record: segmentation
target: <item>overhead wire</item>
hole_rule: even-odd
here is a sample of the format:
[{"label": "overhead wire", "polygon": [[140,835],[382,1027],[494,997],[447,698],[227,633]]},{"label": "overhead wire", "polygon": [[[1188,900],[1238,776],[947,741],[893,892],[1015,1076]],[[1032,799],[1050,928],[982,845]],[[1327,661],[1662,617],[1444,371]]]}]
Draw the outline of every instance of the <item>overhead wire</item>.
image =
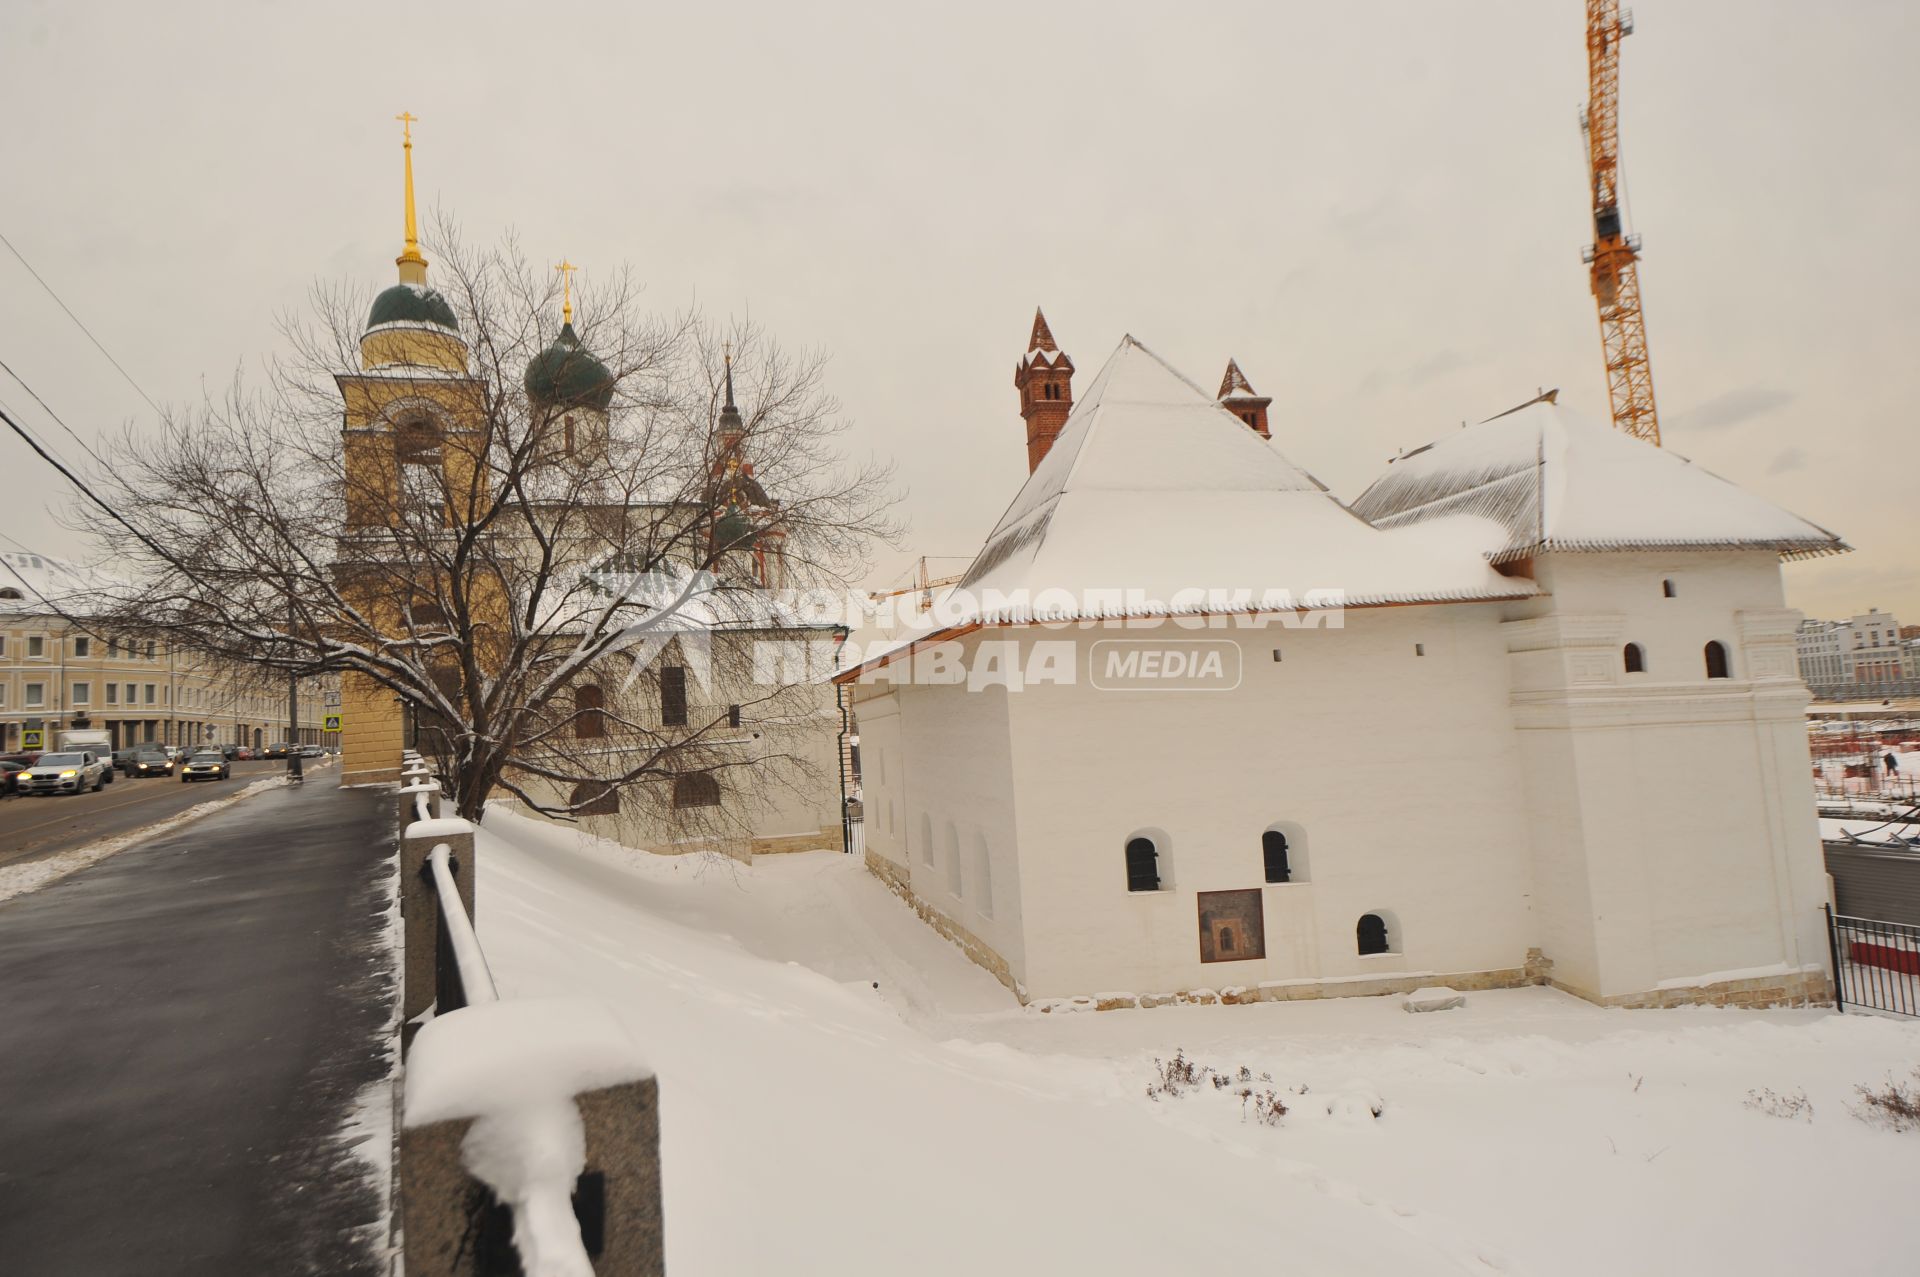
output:
[{"label": "overhead wire", "polygon": [[158,405],[116,359],[8,238],[0,231],[0,243],[4,245],[44,290],[127,382],[157,414],[162,411]]}]

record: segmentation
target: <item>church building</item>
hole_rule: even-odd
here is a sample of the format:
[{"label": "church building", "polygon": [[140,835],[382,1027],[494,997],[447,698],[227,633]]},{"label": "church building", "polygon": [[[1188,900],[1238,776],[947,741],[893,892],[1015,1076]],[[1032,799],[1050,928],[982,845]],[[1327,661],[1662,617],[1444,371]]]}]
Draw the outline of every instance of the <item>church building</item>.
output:
[{"label": "church building", "polygon": [[1844,551],[1839,538],[1660,448],[1574,417],[1548,394],[1398,458],[1355,502],[1344,504],[1270,441],[1269,406],[1234,363],[1211,396],[1128,336],[1076,401],[1072,365],[1040,317],[1015,373],[1031,471],[929,631],[874,652],[844,673],[863,738],[866,864],[927,920],[1027,1002],[1111,1007],[1551,984],[1604,1005],[1769,1004],[1827,1000],[1824,882],[1794,648],[1798,615],[1784,605],[1780,559]]}]

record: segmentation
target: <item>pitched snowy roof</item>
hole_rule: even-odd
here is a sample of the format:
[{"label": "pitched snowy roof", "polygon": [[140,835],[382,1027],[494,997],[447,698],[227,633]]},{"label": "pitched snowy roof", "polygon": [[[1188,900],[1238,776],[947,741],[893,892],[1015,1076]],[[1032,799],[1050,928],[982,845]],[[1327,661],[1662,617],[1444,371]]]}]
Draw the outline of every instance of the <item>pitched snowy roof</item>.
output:
[{"label": "pitched snowy roof", "polygon": [[99,609],[105,589],[125,583],[86,566],[29,551],[0,552],[0,612],[27,615],[56,615],[83,616]]},{"label": "pitched snowy roof", "polygon": [[1212,610],[1207,593],[1250,591],[1254,599],[1284,591],[1303,606],[1315,592],[1341,591],[1350,605],[1513,598],[1534,592],[1533,583],[1497,575],[1483,557],[1501,529],[1474,518],[1414,534],[1381,531],[1356,518],[1320,484],[1131,336],[1125,338],[1075,407],[1056,442],[1002,517],[954,594],[960,605],[948,612],[959,624],[1188,613]]},{"label": "pitched snowy roof", "polygon": [[1850,549],[1837,535],[1742,489],[1678,454],[1573,415],[1546,396],[1401,456],[1352,504],[1354,512],[1380,528],[1410,528],[1446,516],[1474,514],[1500,522],[1508,535],[1491,559],[1501,562],[1549,551],[1588,552],[1645,549],[1772,549],[1787,557],[1805,557]]}]

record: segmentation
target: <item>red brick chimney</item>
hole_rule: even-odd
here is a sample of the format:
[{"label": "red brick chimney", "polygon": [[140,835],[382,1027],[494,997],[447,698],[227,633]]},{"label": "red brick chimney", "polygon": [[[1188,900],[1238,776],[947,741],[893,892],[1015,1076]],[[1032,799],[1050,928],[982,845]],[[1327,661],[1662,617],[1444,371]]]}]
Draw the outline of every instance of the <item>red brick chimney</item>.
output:
[{"label": "red brick chimney", "polygon": [[1239,418],[1264,438],[1269,438],[1268,409],[1272,398],[1257,395],[1234,360],[1230,358],[1217,399],[1218,403]]},{"label": "red brick chimney", "polygon": [[1074,369],[1071,359],[1058,348],[1042,313],[1037,307],[1028,350],[1015,369],[1014,383],[1020,394],[1020,412],[1026,423],[1027,448],[1030,472],[1037,468],[1063,427],[1072,407],[1071,379]]}]

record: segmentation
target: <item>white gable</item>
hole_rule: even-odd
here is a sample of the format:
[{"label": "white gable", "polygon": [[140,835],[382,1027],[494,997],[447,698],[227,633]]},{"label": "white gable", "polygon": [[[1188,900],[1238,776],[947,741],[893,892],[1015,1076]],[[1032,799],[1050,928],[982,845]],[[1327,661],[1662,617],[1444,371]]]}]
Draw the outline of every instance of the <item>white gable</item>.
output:
[{"label": "white gable", "polygon": [[1591,551],[1673,548],[1725,549],[1766,548],[1794,557],[1847,550],[1838,536],[1740,488],[1682,456],[1573,415],[1544,398],[1399,457],[1354,503],[1353,511],[1381,528],[1402,528],[1465,513],[1498,520],[1508,532],[1495,561],[1546,551]]},{"label": "white gable", "polygon": [[1483,557],[1499,543],[1501,529],[1476,518],[1411,533],[1383,532],[1354,516],[1319,483],[1133,338],[1127,337],[1077,403],[1059,437],[1000,520],[962,582],[959,620],[980,622],[1205,612],[1205,592],[1248,592],[1253,599],[1282,591],[1301,604],[1318,592],[1339,591],[1348,605],[1509,598],[1533,592],[1532,583],[1500,577]]}]

